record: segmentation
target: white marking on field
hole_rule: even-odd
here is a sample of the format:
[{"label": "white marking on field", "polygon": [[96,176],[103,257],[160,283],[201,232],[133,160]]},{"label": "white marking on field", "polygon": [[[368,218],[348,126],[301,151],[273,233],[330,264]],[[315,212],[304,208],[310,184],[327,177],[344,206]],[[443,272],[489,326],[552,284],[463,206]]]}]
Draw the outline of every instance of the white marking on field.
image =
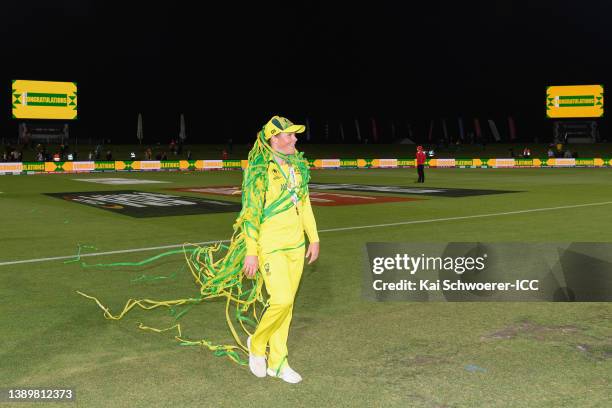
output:
[{"label": "white marking on field", "polygon": [[80,181],[96,183],[100,184],[115,185],[145,184],[169,183],[166,181],[148,180],[142,179],[120,178],[87,178],[85,179],[74,179],[72,180]]},{"label": "white marking on field", "polygon": [[[495,213],[480,214],[464,216],[450,217],[408,221],[391,223],[324,229],[319,231],[319,233],[344,231],[407,225],[438,222],[461,220],[520,214],[568,209],[608,205],[612,204],[612,201],[592,203],[530,209]],[[80,255],[81,258],[125,253],[141,252],[155,250],[177,248],[182,247],[183,243],[171,245],[129,249],[102,252],[83,254]],[[33,263],[58,260],[75,259],[77,255],[62,256],[0,262],[0,266],[5,266],[19,264]],[[212,244],[220,242],[229,242],[229,240],[216,240],[196,243],[196,245],[203,245]]]},{"label": "white marking on field", "polygon": [[612,200],[606,202],[592,203],[554,207],[550,207],[513,211],[496,213],[482,214],[464,216],[450,217],[434,219],[417,220],[401,222],[381,224],[347,227],[343,227],[323,230],[318,232],[331,232],[383,227],[416,224],[438,222],[469,219],[490,217],[497,216],[521,214],[527,213],[547,211],[567,209],[584,207],[597,206],[612,204]]},{"label": "white marking on field", "polygon": [[[0,266],[12,265],[17,264],[32,263],[48,261],[72,259],[96,256],[100,256],[107,255],[127,253],[140,252],[155,250],[179,248],[184,246],[184,244],[173,244],[173,245],[128,249],[93,253],[89,253],[77,255],[76,254],[65,256],[52,257],[4,262],[0,263]],[[220,242],[229,242],[229,240],[221,240],[219,241],[210,241],[194,243],[197,245],[201,245],[214,244]]]}]

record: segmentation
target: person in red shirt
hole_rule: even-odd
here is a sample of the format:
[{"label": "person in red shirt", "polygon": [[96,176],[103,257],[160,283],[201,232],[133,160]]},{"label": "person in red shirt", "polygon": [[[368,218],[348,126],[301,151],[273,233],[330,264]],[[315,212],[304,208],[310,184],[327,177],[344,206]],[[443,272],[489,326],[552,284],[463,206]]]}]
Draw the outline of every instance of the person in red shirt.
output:
[{"label": "person in red shirt", "polygon": [[424,151],[422,146],[417,146],[416,158],[416,162],[418,175],[418,183],[424,183],[424,165],[426,161],[426,155]]}]

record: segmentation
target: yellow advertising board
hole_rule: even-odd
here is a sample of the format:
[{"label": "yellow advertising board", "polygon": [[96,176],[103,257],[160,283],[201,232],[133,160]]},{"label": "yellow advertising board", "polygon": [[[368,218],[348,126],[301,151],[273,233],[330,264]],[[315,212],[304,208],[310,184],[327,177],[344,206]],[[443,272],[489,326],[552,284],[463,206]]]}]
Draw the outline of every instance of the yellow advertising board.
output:
[{"label": "yellow advertising board", "polygon": [[73,82],[58,82],[23,80],[13,80],[12,87],[12,112],[13,118],[20,119],[58,119],[71,120],[77,118],[77,85]]},{"label": "yellow advertising board", "polygon": [[552,118],[575,118],[598,117],[603,116],[604,110],[604,91],[602,85],[577,85],[573,86],[548,86],[546,92],[546,107],[547,117]]}]

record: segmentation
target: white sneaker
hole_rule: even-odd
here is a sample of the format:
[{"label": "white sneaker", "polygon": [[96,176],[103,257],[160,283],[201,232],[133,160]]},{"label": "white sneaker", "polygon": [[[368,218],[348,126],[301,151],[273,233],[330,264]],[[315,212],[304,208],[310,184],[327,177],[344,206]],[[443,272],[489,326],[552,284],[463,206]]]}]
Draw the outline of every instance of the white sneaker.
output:
[{"label": "white sneaker", "polygon": [[249,367],[251,372],[256,376],[260,378],[266,377],[266,356],[259,357],[255,356],[251,353],[250,347],[251,337],[249,336],[247,340],[247,345],[249,352]]},{"label": "white sneaker", "polygon": [[279,378],[286,382],[294,384],[302,381],[302,377],[295,371],[286,364],[280,371],[277,376],[277,371],[268,367],[267,372],[268,376],[275,377]]}]

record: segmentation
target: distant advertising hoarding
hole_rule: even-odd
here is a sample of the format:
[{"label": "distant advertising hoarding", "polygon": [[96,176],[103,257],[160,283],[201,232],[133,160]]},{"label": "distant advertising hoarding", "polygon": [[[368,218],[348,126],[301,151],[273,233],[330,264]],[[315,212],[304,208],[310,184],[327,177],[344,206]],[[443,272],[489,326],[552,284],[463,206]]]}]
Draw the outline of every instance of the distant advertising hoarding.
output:
[{"label": "distant advertising hoarding", "polygon": [[432,167],[455,167],[455,160],[454,158],[452,159],[430,159],[429,162],[429,166]]},{"label": "distant advertising hoarding", "polygon": [[21,163],[0,163],[0,174],[7,173],[21,173],[23,170],[23,164]]},{"label": "distant advertising hoarding", "polygon": [[515,167],[515,159],[511,158],[506,158],[504,159],[494,159],[494,163],[492,167],[501,168],[511,168]]},{"label": "distant advertising hoarding", "polygon": [[23,162],[22,167],[24,172],[29,173],[45,172],[45,162]]},{"label": "distant advertising hoarding", "polygon": [[241,160],[223,160],[223,168],[230,169],[241,169],[242,167]]},{"label": "distant advertising hoarding", "polygon": [[203,160],[202,163],[202,169],[207,170],[223,169],[224,165],[222,160]]},{"label": "distant advertising hoarding", "polygon": [[135,166],[135,167],[140,169],[141,170],[160,170],[161,168],[161,163],[158,159],[154,161],[142,161],[138,162],[139,166]]},{"label": "distant advertising hoarding", "polygon": [[400,158],[402,159],[397,159],[397,166],[400,167],[414,167],[416,166],[415,159],[413,158]]},{"label": "distant advertising hoarding", "polygon": [[[130,171],[170,171],[183,170],[188,171],[245,169],[249,163],[245,160],[241,161],[205,160],[193,160],[191,161],[79,161],[4,163],[0,163],[0,175],[7,174],[67,173],[76,173]],[[608,157],[596,158],[476,158],[442,159],[428,159],[428,166],[435,168],[564,168],[582,167],[607,168],[612,167],[612,158]],[[333,169],[344,168],[401,168],[414,167],[414,159],[401,159],[317,159],[313,161],[313,168],[329,168]],[[237,167],[239,162],[242,167]]]},{"label": "distant advertising hoarding", "polygon": [[378,159],[378,167],[385,168],[394,168],[398,167],[398,163],[397,159]]},{"label": "distant advertising hoarding", "polygon": [[359,166],[358,159],[340,159],[341,167],[344,168],[358,168]]},{"label": "distant advertising hoarding", "polygon": [[341,163],[340,159],[322,159],[321,162],[321,167],[324,168],[336,168],[341,167]]},{"label": "distant advertising hoarding", "polygon": [[81,161],[79,162],[72,162],[72,167],[71,171],[78,172],[91,172],[95,170],[95,162],[93,161]]},{"label": "distant advertising hoarding", "polygon": [[12,87],[12,117],[18,119],[52,119],[73,120],[77,118],[77,86],[75,82],[59,82],[43,81],[21,80],[13,80]]},{"label": "distant advertising hoarding", "polygon": [[[517,167],[538,167],[541,165],[540,164],[539,160],[528,158],[530,159],[524,158],[516,158],[518,159],[514,159],[514,166]],[[536,161],[537,160],[537,164]]]},{"label": "distant advertising hoarding", "polygon": [[474,165],[474,160],[470,158],[459,158],[455,159],[455,165],[458,167],[464,168],[465,167],[473,167]]},{"label": "distant advertising hoarding", "polygon": [[548,166],[561,167],[574,167],[576,164],[576,160],[573,158],[555,158],[553,159],[549,159],[548,162]]},{"label": "distant advertising hoarding", "polygon": [[602,117],[604,113],[604,91],[602,85],[578,85],[574,86],[548,86],[546,92],[546,110],[548,118],[577,118]]},{"label": "distant advertising hoarding", "polygon": [[115,171],[115,166],[116,162],[114,161],[95,161],[94,164],[94,171]]}]

